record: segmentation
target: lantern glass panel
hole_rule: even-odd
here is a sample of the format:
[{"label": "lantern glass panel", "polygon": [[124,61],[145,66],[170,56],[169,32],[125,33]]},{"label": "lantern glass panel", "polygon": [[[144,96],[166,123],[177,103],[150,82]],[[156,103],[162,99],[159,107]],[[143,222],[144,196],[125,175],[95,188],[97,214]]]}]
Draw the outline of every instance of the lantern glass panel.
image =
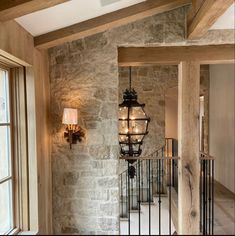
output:
[{"label": "lantern glass panel", "polygon": [[[122,154],[129,156],[130,153],[132,152],[133,154],[133,156],[139,156],[139,154],[141,154],[140,144],[132,144],[129,146],[130,145],[121,144],[121,148]],[[131,150],[129,149],[132,149],[132,151]]]},{"label": "lantern glass panel", "polygon": [[126,107],[120,107],[119,110],[119,119],[123,119],[124,120],[128,118],[128,108]]},{"label": "lantern glass panel", "polygon": [[138,143],[142,141],[144,137],[144,135],[132,135],[131,138],[131,143]]},{"label": "lantern glass panel", "polygon": [[130,108],[130,117],[131,121],[133,119],[139,118],[137,119],[142,119],[146,118],[146,115],[144,111],[141,106],[137,106],[135,107],[136,106]]},{"label": "lantern glass panel", "polygon": [[119,120],[119,133],[123,134],[127,134],[129,130],[128,129],[128,122],[125,120]]},{"label": "lantern glass panel", "polygon": [[128,136],[126,135],[119,135],[119,142],[121,142],[124,143],[122,142],[128,143]]},{"label": "lantern glass panel", "polygon": [[133,126],[132,133],[135,134],[142,134],[146,133],[147,126],[147,122],[146,121],[148,120],[137,120],[132,123],[134,123]]}]

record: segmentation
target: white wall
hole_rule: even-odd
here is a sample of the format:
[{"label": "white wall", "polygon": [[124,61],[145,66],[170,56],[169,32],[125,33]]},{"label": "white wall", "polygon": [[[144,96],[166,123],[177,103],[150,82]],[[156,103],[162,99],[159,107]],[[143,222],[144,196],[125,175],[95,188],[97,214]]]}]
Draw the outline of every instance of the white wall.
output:
[{"label": "white wall", "polygon": [[234,133],[234,89],[235,91],[234,82],[234,65],[210,65],[210,94],[209,117],[209,146],[210,154],[216,158],[215,165],[215,179],[221,183],[226,187],[233,192],[235,192],[235,179],[234,171],[235,158],[234,154],[235,150],[234,148],[235,144]]}]

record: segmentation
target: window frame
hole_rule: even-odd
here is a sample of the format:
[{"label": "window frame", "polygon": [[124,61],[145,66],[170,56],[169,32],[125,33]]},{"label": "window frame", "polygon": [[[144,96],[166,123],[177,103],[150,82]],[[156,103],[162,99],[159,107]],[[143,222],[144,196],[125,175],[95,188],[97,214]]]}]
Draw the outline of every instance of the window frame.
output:
[{"label": "window frame", "polygon": [[10,234],[14,231],[15,233],[19,232],[18,221],[18,195],[19,197],[17,184],[16,177],[18,175],[16,158],[14,156],[14,133],[13,129],[14,125],[13,120],[14,113],[12,107],[12,84],[11,69],[5,65],[1,63],[0,64],[0,68],[1,70],[6,72],[8,86],[7,90],[8,107],[9,117],[9,121],[5,123],[0,124],[1,127],[8,127],[10,131],[9,133],[10,137],[9,150],[10,148],[10,157],[9,161],[10,165],[9,171],[9,175],[1,180],[0,184],[9,183],[11,183],[11,216],[12,228],[10,229],[6,232],[3,233],[6,234]]},{"label": "window frame", "polygon": [[4,233],[7,235],[15,235],[23,231],[29,231],[29,201],[28,164],[28,135],[27,112],[26,91],[25,68],[21,66],[16,67],[13,65],[9,64],[9,66],[4,63],[4,64],[0,62],[0,69],[7,71],[8,75],[9,106],[9,113],[10,117],[9,122],[10,131],[11,169],[11,177],[6,177],[11,180],[12,188],[11,186],[12,196],[12,228],[8,231]]}]

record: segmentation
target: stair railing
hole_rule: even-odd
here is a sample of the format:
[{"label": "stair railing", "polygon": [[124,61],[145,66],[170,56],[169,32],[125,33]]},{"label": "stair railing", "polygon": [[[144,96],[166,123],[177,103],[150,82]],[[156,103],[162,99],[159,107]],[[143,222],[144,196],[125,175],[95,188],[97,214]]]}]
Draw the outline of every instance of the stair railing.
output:
[{"label": "stair railing", "polygon": [[[173,165],[173,161],[177,162],[180,157],[174,156],[165,156],[165,146],[148,156],[137,159],[133,165],[128,162],[127,170],[120,174],[120,215],[121,219],[126,219],[128,222],[128,234],[150,234],[172,234],[171,213],[171,197],[172,177],[171,166]],[[168,222],[168,232],[163,232],[162,227],[162,199],[168,195],[168,205],[169,209]],[[148,206],[148,232],[142,232],[141,217],[141,206]],[[156,219],[152,220],[152,206],[154,203],[154,197],[155,199],[158,210],[157,214],[158,218],[158,232],[152,232],[152,230],[156,225]],[[134,212],[138,214],[138,229],[133,229],[131,226],[131,213]],[[130,158],[120,158],[127,160],[134,160],[131,156]]]},{"label": "stair railing", "polygon": [[[165,141],[165,150],[166,156],[171,157],[178,156],[178,141],[176,139],[172,138],[166,138]],[[178,161],[172,160],[172,164],[169,168],[170,171],[171,169],[172,179],[172,186],[175,190],[177,194],[178,192]]]},{"label": "stair railing", "polygon": [[202,234],[205,235],[214,235],[214,166],[215,158],[207,154],[201,152],[200,155],[200,229]]}]

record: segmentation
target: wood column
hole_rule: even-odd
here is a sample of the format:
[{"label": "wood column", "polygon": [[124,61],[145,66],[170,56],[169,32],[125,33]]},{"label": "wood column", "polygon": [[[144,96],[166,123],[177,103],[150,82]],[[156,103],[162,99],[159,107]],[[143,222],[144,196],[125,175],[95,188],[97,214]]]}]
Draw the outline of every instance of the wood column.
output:
[{"label": "wood column", "polygon": [[199,98],[200,76],[200,63],[193,61],[188,61],[186,62],[181,62],[179,66],[179,85],[178,110],[179,154],[180,158],[179,165],[179,174],[178,179],[179,183],[178,196],[178,235],[199,235],[200,228],[199,226],[200,216],[199,207],[200,203],[199,192],[200,167],[199,156]]}]

